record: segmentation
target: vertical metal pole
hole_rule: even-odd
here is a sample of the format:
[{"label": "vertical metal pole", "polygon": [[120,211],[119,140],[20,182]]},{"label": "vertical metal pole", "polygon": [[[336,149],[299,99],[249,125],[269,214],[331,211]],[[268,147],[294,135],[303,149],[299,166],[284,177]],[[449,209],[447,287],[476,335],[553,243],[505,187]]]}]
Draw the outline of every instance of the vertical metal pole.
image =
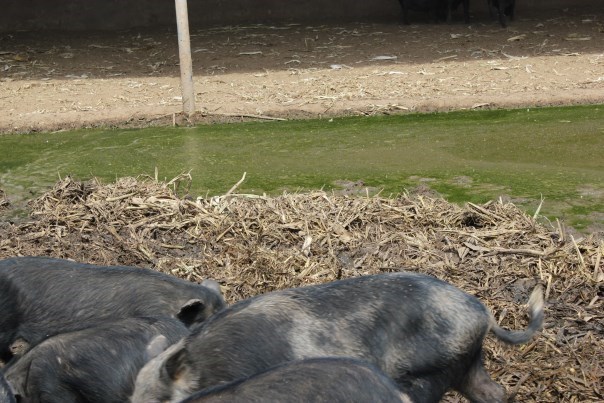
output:
[{"label": "vertical metal pole", "polygon": [[193,77],[190,40],[188,20],[187,0],[175,0],[177,24],[180,64],[181,80],[183,109],[184,113],[190,116],[195,112],[195,94],[193,86]]}]

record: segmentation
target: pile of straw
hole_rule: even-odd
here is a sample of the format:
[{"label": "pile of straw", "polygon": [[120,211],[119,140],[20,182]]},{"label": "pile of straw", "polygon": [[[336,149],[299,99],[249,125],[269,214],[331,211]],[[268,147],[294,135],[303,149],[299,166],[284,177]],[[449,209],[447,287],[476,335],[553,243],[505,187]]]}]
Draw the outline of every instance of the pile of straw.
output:
[{"label": "pile of straw", "polygon": [[[577,240],[560,228],[546,228],[512,204],[499,201],[461,207],[439,198],[403,194],[395,198],[346,196],[319,191],[302,194],[285,194],[275,197],[228,193],[222,196],[196,199],[180,196],[191,178],[186,174],[166,183],[148,177],[122,178],[113,184],[102,184],[98,179],[82,182],[67,178],[60,181],[47,193],[30,203],[32,222],[0,227],[0,257],[20,255],[45,255],[98,264],[121,264],[151,267],[192,281],[213,278],[220,282],[228,302],[279,289],[319,283],[361,275],[405,269],[426,273],[448,281],[479,298],[491,309],[502,326],[514,329],[523,328],[527,322],[525,302],[537,283],[545,285],[547,305],[544,331],[526,346],[507,347],[490,336],[486,343],[486,361],[491,375],[520,401],[601,401],[604,397],[604,258],[604,241],[595,234]],[[451,394],[446,399],[457,402],[458,396]]]}]

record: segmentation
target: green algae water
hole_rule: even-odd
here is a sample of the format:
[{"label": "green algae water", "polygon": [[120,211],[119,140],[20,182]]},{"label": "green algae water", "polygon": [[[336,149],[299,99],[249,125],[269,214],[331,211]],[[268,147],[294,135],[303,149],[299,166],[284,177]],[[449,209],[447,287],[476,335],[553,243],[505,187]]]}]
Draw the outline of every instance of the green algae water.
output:
[{"label": "green algae water", "polygon": [[285,190],[298,191],[320,188],[331,189],[346,181],[360,181],[387,197],[421,185],[435,190],[452,202],[482,202],[504,196],[533,214],[543,197],[541,213],[551,219],[559,218],[578,229],[587,232],[604,227],[604,105],[575,107],[463,112],[370,117],[354,117],[314,120],[207,125],[190,128],[151,128],[136,130],[84,130],[68,132],[0,136],[0,187],[15,204],[39,195],[66,174],[81,180],[96,176],[108,182],[122,176],[153,175],[156,167],[161,179],[170,179],[181,173],[190,171],[193,178],[190,194],[203,196],[224,193],[247,172],[246,181],[239,187],[238,192],[278,194]]}]

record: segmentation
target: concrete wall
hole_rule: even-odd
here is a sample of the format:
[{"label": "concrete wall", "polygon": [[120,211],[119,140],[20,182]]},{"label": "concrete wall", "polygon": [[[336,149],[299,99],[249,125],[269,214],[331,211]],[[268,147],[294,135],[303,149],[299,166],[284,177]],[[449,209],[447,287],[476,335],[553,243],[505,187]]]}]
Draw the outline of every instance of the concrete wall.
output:
[{"label": "concrete wall", "polygon": [[[49,29],[72,30],[97,29],[102,30],[161,25],[174,25],[174,0],[0,0],[0,32],[19,30],[42,30]],[[197,27],[217,25],[262,22],[354,21],[363,20],[395,20],[399,14],[398,0],[188,0],[190,24]],[[604,8],[604,0],[517,0],[517,16],[534,15],[544,10],[551,14],[566,8],[579,12],[602,12]],[[480,18],[486,14],[486,0],[472,0],[471,5],[472,14]]]}]

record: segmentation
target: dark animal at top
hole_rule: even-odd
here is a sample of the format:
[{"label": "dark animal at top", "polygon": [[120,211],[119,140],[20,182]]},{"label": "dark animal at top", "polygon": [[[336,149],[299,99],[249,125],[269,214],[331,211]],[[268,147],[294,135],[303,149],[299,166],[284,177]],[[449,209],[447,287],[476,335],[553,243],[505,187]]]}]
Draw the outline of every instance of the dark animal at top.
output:
[{"label": "dark animal at top", "polygon": [[394,382],[374,366],[351,358],[331,357],[327,358],[317,358],[288,362],[255,375],[229,383],[209,388],[196,393],[180,403],[208,403],[231,402],[262,403],[268,402],[307,403],[412,403],[408,396],[399,390]]},{"label": "dark animal at top", "polygon": [[514,20],[515,6],[515,0],[487,0],[490,15],[493,17],[493,8],[497,9],[497,13],[500,25],[505,28],[507,25],[506,17],[513,21]]},{"label": "dark animal at top", "polygon": [[176,317],[188,325],[201,322],[225,306],[218,284],[211,280],[200,285],[148,269],[120,266],[107,267],[78,263],[69,260],[40,257],[17,257],[0,260],[0,359],[6,362],[13,358],[9,347],[15,340],[22,339],[32,347],[49,337],[61,333],[83,329],[98,321],[139,316],[169,316]]},{"label": "dark animal at top", "polygon": [[60,334],[47,339],[30,350],[17,361],[12,361],[4,370],[6,377],[20,402],[39,403],[93,403],[126,402],[133,391],[134,383],[139,370],[151,359],[188,334],[189,330],[179,319],[167,318],[130,318],[101,323],[87,329]]},{"label": "dark animal at top", "polygon": [[482,363],[482,341],[489,331],[505,342],[512,344],[526,343],[540,329],[543,319],[543,298],[540,285],[534,290],[529,301],[530,323],[525,331],[510,331],[500,328],[487,308],[476,298],[441,280],[417,273],[402,272],[353,278],[325,284],[273,292],[241,301],[218,313],[192,331],[191,335],[147,364],[138,375],[133,398],[134,403],[173,402],[205,388],[249,376],[286,362],[314,357],[336,356],[357,358],[375,365],[399,384],[401,389],[415,402],[438,402],[449,388],[457,390],[473,402],[503,402],[505,398],[504,388],[492,381]]},{"label": "dark animal at top", "polygon": [[415,11],[428,12],[434,22],[446,21],[451,24],[452,20],[452,13],[458,8],[459,4],[463,4],[464,21],[466,24],[470,22],[469,13],[469,0],[398,0],[402,10],[402,15],[403,23],[409,25],[408,11]]},{"label": "dark animal at top", "polygon": [[11,387],[6,380],[1,370],[0,372],[0,403],[16,403],[15,397]]}]

